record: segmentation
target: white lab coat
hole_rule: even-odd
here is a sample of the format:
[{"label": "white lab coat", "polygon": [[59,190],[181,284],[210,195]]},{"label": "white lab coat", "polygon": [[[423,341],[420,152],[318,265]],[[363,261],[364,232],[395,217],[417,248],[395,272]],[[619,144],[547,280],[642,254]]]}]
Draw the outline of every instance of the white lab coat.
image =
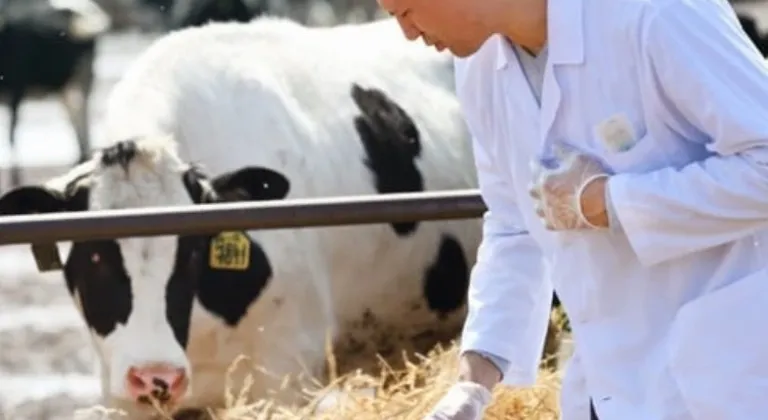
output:
[{"label": "white lab coat", "polygon": [[[562,396],[563,420],[588,420],[590,396],[601,420],[736,420],[768,417],[768,336],[765,332],[768,296],[768,66],[741,30],[729,4],[720,0],[549,0],[549,55],[540,110],[510,47],[500,36],[492,37],[471,57],[456,60],[457,89],[473,139],[481,190],[489,210],[484,219],[484,236],[469,293],[470,310],[462,340],[462,348],[481,350],[504,357],[512,363],[503,380],[510,385],[532,385],[545,333],[552,283],[569,315],[577,348],[567,370]],[[551,233],[542,228],[527,192],[531,177],[529,161],[554,141],[563,140],[603,159],[617,173],[607,184],[623,231]],[[614,153],[595,133],[596,125],[616,115],[624,115],[634,129],[636,142],[629,150]],[[543,277],[544,261],[548,261],[551,275]]]}]

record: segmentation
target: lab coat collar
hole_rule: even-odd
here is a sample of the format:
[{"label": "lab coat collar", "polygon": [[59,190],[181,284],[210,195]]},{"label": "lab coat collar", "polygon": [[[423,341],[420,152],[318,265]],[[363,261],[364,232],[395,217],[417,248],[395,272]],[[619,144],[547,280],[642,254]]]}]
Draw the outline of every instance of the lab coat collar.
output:
[{"label": "lab coat collar", "polygon": [[[548,30],[547,39],[549,62],[553,64],[583,64],[584,56],[583,11],[584,6],[582,0],[548,0],[547,8]],[[506,38],[502,37],[497,44],[497,71],[506,68],[510,61],[517,59]]]}]

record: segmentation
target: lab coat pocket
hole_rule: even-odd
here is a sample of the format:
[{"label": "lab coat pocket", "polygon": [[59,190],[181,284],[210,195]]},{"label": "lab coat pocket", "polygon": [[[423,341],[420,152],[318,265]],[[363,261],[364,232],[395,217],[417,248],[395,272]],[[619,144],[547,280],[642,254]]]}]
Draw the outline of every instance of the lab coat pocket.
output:
[{"label": "lab coat pocket", "polygon": [[655,168],[663,166],[659,161],[663,155],[656,145],[655,140],[651,137],[646,135],[636,140],[627,148],[623,150],[613,151],[606,151],[603,156],[603,160],[614,173],[641,172],[646,172]]},{"label": "lab coat pocket", "polygon": [[763,269],[731,284],[688,303],[678,313],[670,331],[669,366],[688,408],[696,419],[746,419],[763,418],[768,412],[768,337],[765,333],[765,320],[768,309],[768,269]]}]

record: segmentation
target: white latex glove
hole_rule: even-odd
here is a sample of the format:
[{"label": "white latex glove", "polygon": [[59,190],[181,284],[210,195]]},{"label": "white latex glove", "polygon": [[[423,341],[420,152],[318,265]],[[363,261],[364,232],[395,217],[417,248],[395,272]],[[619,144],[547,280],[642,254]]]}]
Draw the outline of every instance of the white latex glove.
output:
[{"label": "white latex glove", "polygon": [[473,382],[466,381],[462,381],[453,385],[445,395],[441,398],[433,409],[423,420],[481,420],[486,407],[491,402],[492,396],[491,392],[484,386]]},{"label": "white latex glove", "polygon": [[547,229],[559,230],[599,229],[587,221],[581,209],[581,198],[584,188],[591,182],[598,178],[610,176],[608,172],[597,159],[574,150],[559,149],[558,160],[554,168],[548,167],[539,162],[533,163],[533,182],[529,191],[536,204],[536,211]]}]

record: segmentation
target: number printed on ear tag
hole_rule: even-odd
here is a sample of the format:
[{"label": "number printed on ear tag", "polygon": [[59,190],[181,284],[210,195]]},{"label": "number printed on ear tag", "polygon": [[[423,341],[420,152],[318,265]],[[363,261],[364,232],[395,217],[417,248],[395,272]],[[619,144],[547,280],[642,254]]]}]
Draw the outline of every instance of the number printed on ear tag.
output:
[{"label": "number printed on ear tag", "polygon": [[595,128],[595,135],[602,143],[607,150],[614,152],[623,152],[629,150],[634,146],[636,141],[635,134],[632,124],[625,114],[618,114],[609,118],[598,124]]},{"label": "number printed on ear tag", "polygon": [[248,269],[250,264],[250,250],[251,244],[249,238],[243,232],[222,232],[213,238],[210,243],[210,248],[209,265],[212,269],[223,270],[232,270],[243,271]]}]

